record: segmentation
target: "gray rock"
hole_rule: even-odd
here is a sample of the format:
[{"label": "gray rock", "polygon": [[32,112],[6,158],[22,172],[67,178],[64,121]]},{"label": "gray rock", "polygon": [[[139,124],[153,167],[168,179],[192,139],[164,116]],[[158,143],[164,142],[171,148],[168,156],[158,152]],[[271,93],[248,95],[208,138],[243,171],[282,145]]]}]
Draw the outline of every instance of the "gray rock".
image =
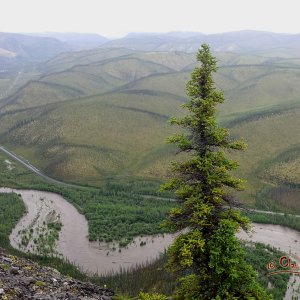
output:
[{"label": "gray rock", "polygon": [[19,274],[19,267],[15,267],[14,266],[10,267],[10,268],[8,272],[9,274],[14,275]]},{"label": "gray rock", "polygon": [[58,284],[58,280],[56,278],[52,278],[52,282],[55,286],[56,285]]},{"label": "gray rock", "polygon": [[7,257],[3,257],[2,260],[4,263],[11,264],[12,262],[12,260],[11,259]]},{"label": "gray rock", "polygon": [[67,293],[67,296],[70,298],[67,298],[71,300],[75,300],[79,299],[79,297],[72,293]]},{"label": "gray rock", "polygon": [[36,282],[36,280],[32,277],[22,277],[19,279],[22,284],[28,286],[31,284]]},{"label": "gray rock", "polygon": [[68,277],[64,276],[54,269],[43,267],[32,261],[16,257],[8,258],[0,247],[0,262],[5,262],[6,267],[0,269],[0,280],[1,284],[0,293],[0,299],[2,299],[9,291],[15,295],[15,299],[23,299],[56,300],[60,299],[69,300],[111,300],[114,293],[106,288],[103,289],[96,285],[90,283],[84,282]]},{"label": "gray rock", "polygon": [[111,300],[111,296],[102,295],[100,298],[102,300]]}]

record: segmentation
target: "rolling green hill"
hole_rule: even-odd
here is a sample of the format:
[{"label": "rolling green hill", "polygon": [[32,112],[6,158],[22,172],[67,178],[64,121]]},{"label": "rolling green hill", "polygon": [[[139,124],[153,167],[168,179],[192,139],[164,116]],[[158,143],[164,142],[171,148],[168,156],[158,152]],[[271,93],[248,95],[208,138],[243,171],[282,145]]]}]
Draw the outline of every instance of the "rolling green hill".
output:
[{"label": "rolling green hill", "polygon": [[[39,67],[39,77],[25,85],[10,97],[0,100],[0,142],[21,155],[49,175],[67,181],[101,186],[103,179],[146,178],[161,178],[167,176],[169,163],[175,158],[175,149],[165,143],[166,138],[177,129],[168,125],[168,118],[185,113],[179,108],[186,100],[185,85],[195,64],[194,54],[179,52],[147,52],[124,49],[101,49],[61,54]],[[300,140],[298,127],[300,114],[299,59],[285,56],[273,57],[273,52],[265,55],[217,52],[220,67],[215,78],[217,86],[224,90],[226,99],[219,112],[219,120],[228,127],[235,136],[244,137],[250,148],[244,153],[236,156],[240,162],[239,174],[248,180],[247,189],[242,198],[244,202],[266,208],[293,210],[299,211],[299,198],[298,194],[300,175],[298,168],[299,164]]]},{"label": "rolling green hill", "polygon": [[[17,152],[21,150],[23,154],[40,167],[53,176],[72,181],[90,183],[100,178],[114,175],[125,176],[147,176],[154,177],[166,172],[160,162],[168,153],[169,147],[164,144],[164,140],[171,131],[167,123],[169,116],[176,112],[181,101],[177,98],[158,93],[146,94],[127,92],[123,93],[114,93],[112,100],[110,94],[71,101],[41,107],[34,110],[29,110],[3,115],[2,120],[8,126],[0,127],[7,130],[2,133],[3,140],[12,146]],[[142,95],[144,103],[139,103]],[[15,120],[20,120],[16,125]]]},{"label": "rolling green hill", "polygon": [[1,101],[0,102],[0,111],[5,112],[15,110],[25,109],[31,107],[40,106],[48,103],[62,101],[60,100],[73,99],[71,98],[82,96],[83,94],[80,89],[76,88],[70,88],[64,85],[57,83],[45,83],[42,81],[31,81],[13,95]]},{"label": "rolling green hill", "polygon": [[119,57],[125,57],[135,52],[129,49],[121,48],[117,48],[113,49],[109,48],[105,48],[103,49],[88,50],[69,53],[70,52],[62,53],[40,65],[40,69],[41,73],[51,73],[63,71],[72,68],[73,66],[77,66],[90,64],[112,59]]},{"label": "rolling green hill", "polygon": [[[39,80],[30,81],[11,96],[4,99],[0,100],[0,111],[2,112],[33,107],[50,103],[58,102],[63,100],[74,99],[84,96],[94,95],[107,92],[112,91],[134,81],[153,75],[170,73],[187,66],[192,60],[191,56],[184,53],[175,53],[171,54],[163,53],[160,55],[156,53],[130,53],[125,49],[108,51],[97,50],[92,54],[90,50],[67,55],[61,55],[55,59],[47,62],[40,71]],[[48,70],[55,70],[53,73]],[[56,68],[58,64],[61,68]]]}]

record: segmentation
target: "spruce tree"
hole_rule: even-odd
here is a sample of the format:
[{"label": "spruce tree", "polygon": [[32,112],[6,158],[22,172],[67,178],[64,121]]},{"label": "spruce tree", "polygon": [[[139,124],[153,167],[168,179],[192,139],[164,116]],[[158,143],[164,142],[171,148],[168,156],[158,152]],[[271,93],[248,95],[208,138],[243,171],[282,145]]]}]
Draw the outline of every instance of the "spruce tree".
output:
[{"label": "spruce tree", "polygon": [[213,75],[217,70],[217,60],[212,55],[208,45],[203,44],[197,54],[197,59],[200,63],[200,67],[195,68],[187,85],[187,93],[190,99],[183,107],[188,110],[188,114],[182,118],[172,118],[171,123],[183,127],[185,133],[173,135],[168,141],[176,144],[180,151],[188,153],[189,157],[186,161],[174,163],[172,167],[174,176],[164,185],[164,189],[174,190],[179,204],[172,209],[166,224],[170,229],[182,232],[174,241],[169,250],[169,258],[168,267],[171,271],[183,273],[174,299],[223,299],[271,299],[256,281],[256,272],[244,260],[244,252],[235,235],[240,228],[247,229],[249,225],[248,219],[242,217],[236,208],[237,204],[230,195],[230,189],[241,190],[243,181],[231,175],[230,171],[236,169],[237,163],[228,158],[226,154],[229,150],[243,150],[246,146],[244,142],[230,137],[228,130],[218,125],[216,118],[216,106],[224,101],[224,94],[215,88],[214,84]]}]

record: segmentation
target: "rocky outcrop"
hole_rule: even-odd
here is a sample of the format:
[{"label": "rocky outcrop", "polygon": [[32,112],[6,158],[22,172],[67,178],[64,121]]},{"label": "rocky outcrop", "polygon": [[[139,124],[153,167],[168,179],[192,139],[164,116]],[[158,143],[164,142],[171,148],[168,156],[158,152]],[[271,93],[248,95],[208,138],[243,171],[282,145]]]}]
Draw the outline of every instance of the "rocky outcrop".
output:
[{"label": "rocky outcrop", "polygon": [[29,260],[20,258],[7,254],[0,248],[0,299],[67,299],[92,299],[112,300],[113,292],[107,289],[104,289],[90,283],[78,281],[72,278],[61,275],[58,271],[52,268],[40,266],[36,263]]}]

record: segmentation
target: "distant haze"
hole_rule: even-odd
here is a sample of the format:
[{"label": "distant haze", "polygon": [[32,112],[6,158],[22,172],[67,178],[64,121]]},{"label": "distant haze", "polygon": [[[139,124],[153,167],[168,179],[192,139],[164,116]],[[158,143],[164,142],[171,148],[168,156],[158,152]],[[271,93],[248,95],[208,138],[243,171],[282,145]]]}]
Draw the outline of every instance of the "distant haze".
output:
[{"label": "distant haze", "polygon": [[97,33],[109,37],[122,36],[130,32],[154,32],[187,31],[207,33],[215,33],[251,29],[287,33],[300,33],[300,19],[298,15],[298,1],[294,0],[276,1],[266,0],[262,1],[256,0],[209,0],[187,0],[183,1],[161,0],[144,1],[138,0],[78,0],[74,1],[68,0],[29,0],[23,1],[15,0],[1,2],[0,32],[74,32]]}]

